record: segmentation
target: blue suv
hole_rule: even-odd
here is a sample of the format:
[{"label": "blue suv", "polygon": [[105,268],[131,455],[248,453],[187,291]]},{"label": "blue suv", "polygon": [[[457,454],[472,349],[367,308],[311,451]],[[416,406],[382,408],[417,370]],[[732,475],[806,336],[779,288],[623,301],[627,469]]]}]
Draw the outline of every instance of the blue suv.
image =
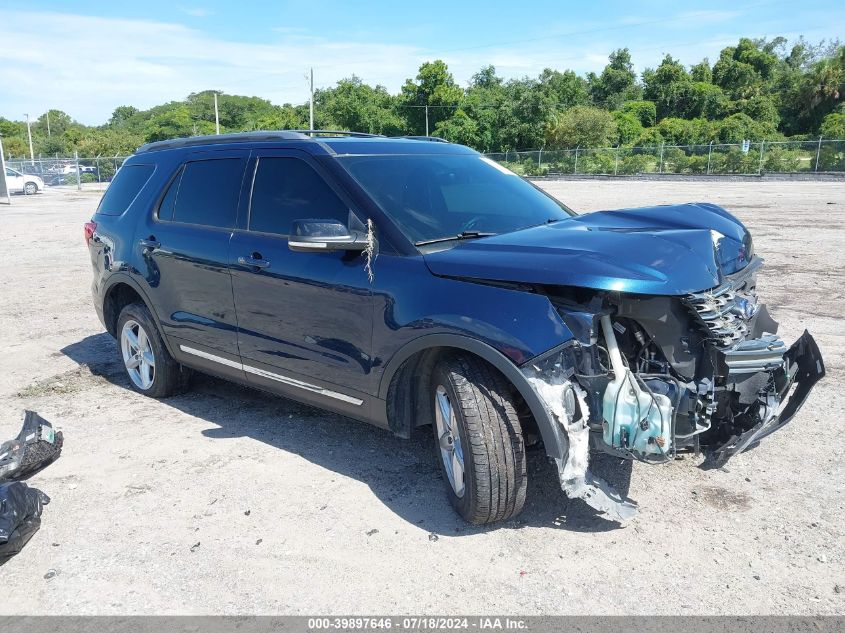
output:
[{"label": "blue suv", "polygon": [[702,203],[577,214],[529,182],[469,148],[425,138],[389,138],[351,133],[281,131],[190,138],[146,144],[124,163],[85,230],[94,272],[93,297],[100,320],[115,339],[133,389],[155,398],[184,391],[195,369],[378,425],[406,439],[416,427],[429,426],[450,501],[467,522],[486,523],[512,518],[522,510],[526,492],[526,447],[540,446],[556,464],[562,489],[616,520],[631,516],[636,507],[588,469],[591,449],[646,463],[665,463],[681,451],[705,451],[704,466],[720,466],[731,456],[753,446],[791,419],[825,371],[819,351],[808,332],[787,349],[754,286],[761,263],[746,227],[723,209]]}]

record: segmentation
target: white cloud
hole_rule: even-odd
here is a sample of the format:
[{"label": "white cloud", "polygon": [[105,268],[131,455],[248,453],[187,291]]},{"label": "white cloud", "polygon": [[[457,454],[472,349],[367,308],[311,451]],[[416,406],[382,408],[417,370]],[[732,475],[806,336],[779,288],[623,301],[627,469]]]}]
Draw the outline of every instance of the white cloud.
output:
[{"label": "white cloud", "polygon": [[[422,61],[443,58],[461,86],[483,66],[493,64],[501,77],[535,76],[545,67],[580,72],[601,72],[612,49],[629,46],[637,71],[656,66],[667,52],[689,65],[709,55],[712,62],[723,46],[735,43],[740,35],[753,36],[745,24],[703,40],[689,36],[687,29],[670,29],[670,37],[655,37],[653,30],[634,26],[624,32],[602,32],[589,26],[571,24],[551,26],[545,33],[567,28],[570,35],[551,36],[489,46],[483,45],[439,52],[411,44],[380,44],[372,34],[347,35],[347,41],[315,36],[299,28],[268,27],[265,33],[277,38],[274,43],[249,43],[221,39],[178,23],[93,17],[72,14],[0,11],[0,116],[18,119],[26,112],[36,116],[50,108],[61,108],[83,123],[98,124],[105,122],[115,107],[125,104],[145,108],[171,100],[180,100],[192,92],[208,89],[263,97],[277,103],[304,103],[308,95],[305,73],[313,65],[316,85],[324,88],[354,73],[368,83],[385,85],[390,91],[397,92],[406,78],[414,76]],[[674,16],[678,20],[730,20],[730,11],[692,11]],[[755,29],[778,30],[772,24],[757,23]],[[603,30],[626,24],[624,17]],[[407,36],[408,41],[425,41],[429,38]],[[804,29],[808,38],[820,29]],[[789,38],[800,33],[782,33]]]},{"label": "white cloud", "polygon": [[193,7],[177,6],[178,10],[183,13],[192,17],[206,17],[215,13],[213,11],[202,7]]},{"label": "white cloud", "polygon": [[[4,42],[0,50],[0,115],[20,119],[25,111],[36,114],[53,107],[61,108],[84,123],[97,124],[104,122],[116,106],[125,104],[145,108],[170,100],[181,99],[191,92],[212,88],[234,93],[262,96],[277,103],[306,101],[308,88],[303,75],[313,65],[320,85],[328,85],[355,72],[367,80],[397,87],[421,57],[413,46],[331,41],[321,38],[280,36],[277,44],[260,44],[236,42],[213,38],[198,30],[177,24],[152,21],[103,18],[67,14],[0,11],[0,36]],[[355,67],[349,60],[371,60],[368,65]]]}]

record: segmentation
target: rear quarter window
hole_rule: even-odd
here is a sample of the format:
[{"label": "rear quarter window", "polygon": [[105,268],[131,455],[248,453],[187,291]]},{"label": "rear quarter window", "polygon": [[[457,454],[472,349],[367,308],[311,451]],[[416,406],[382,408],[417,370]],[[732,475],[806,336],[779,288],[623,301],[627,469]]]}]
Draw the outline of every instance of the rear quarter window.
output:
[{"label": "rear quarter window", "polygon": [[155,165],[143,165],[139,164],[123,166],[117,173],[102,199],[96,213],[107,215],[120,215],[125,212],[151,177],[155,169]]}]

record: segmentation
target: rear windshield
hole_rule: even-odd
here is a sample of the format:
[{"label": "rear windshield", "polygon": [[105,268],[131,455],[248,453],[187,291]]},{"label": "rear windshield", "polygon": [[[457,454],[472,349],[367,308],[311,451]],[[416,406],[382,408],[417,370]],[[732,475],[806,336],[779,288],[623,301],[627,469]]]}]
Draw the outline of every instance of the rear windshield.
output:
[{"label": "rear windshield", "polygon": [[102,199],[97,212],[106,215],[119,215],[125,212],[154,172],[155,167],[151,165],[128,165],[120,168]]}]

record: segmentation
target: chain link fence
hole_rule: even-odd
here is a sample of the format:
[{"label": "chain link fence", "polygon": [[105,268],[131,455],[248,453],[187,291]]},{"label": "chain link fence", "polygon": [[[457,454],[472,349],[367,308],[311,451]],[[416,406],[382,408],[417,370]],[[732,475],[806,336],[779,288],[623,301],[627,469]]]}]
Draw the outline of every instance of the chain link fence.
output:
[{"label": "chain link fence", "polygon": [[82,188],[87,185],[109,183],[128,156],[115,155],[115,156],[77,157],[55,157],[49,158],[40,156],[34,159],[6,157],[6,168],[27,175],[39,176],[47,187],[55,187],[60,186]]},{"label": "chain link fence", "polygon": [[[820,140],[813,141],[753,142],[738,144],[664,145],[634,147],[581,148],[562,150],[511,151],[485,154],[490,158],[525,176],[675,174],[702,175],[760,175],[766,173],[818,173],[845,172],[845,140]],[[110,181],[128,156],[117,155],[89,157],[38,157],[34,159],[7,157],[6,167],[17,172],[39,176],[47,187],[70,187],[83,188],[87,185],[104,185]]]},{"label": "chain link fence", "polygon": [[580,148],[565,150],[542,150],[489,153],[485,155],[516,172],[528,176],[564,175],[569,174],[600,175],[672,174],[707,175],[760,175],[766,173],[816,173],[845,172],[845,140],[820,140],[815,141],[751,142],[738,144],[664,145],[636,147]]}]

